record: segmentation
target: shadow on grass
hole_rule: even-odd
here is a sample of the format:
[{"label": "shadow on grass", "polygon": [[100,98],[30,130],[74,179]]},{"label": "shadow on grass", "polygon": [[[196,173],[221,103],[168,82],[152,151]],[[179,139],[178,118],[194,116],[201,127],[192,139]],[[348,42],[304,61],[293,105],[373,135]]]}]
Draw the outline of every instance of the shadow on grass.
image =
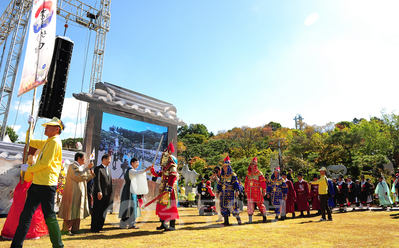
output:
[{"label": "shadow on grass", "polygon": [[[70,240],[89,240],[106,239],[104,240],[111,239],[126,238],[138,236],[159,235],[164,233],[164,231],[155,231],[157,230],[151,231],[135,231],[123,233],[121,233],[109,235],[105,232],[106,233],[93,233],[88,230],[87,232],[81,234],[86,234],[83,236],[76,235],[72,236],[67,236],[69,241]],[[106,229],[107,231],[112,229]],[[118,228],[116,228],[120,230],[122,229]]]}]

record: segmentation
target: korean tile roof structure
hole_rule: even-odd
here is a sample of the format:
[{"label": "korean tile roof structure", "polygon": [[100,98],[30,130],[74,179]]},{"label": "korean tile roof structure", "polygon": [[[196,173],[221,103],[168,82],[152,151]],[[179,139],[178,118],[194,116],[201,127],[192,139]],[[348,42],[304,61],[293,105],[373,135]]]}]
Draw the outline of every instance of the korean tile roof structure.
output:
[{"label": "korean tile roof structure", "polygon": [[176,113],[177,111],[174,105],[139,93],[129,90],[120,87],[106,82],[101,82],[96,84],[93,94],[80,92],[82,93],[72,94],[76,99],[90,103],[104,103],[115,109],[130,113],[136,114],[154,119],[179,126],[185,126],[186,124],[182,119],[178,118]]}]

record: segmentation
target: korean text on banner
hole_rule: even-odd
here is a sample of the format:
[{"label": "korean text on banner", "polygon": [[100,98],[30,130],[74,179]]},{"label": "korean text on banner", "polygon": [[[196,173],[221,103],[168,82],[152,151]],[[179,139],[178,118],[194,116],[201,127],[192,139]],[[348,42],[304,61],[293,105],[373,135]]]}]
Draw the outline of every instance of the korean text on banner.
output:
[{"label": "korean text on banner", "polygon": [[56,16],[57,0],[33,0],[32,10],[29,27],[29,33],[23,69],[20,86],[18,92],[18,96],[23,94],[47,82],[47,75],[51,62],[54,48],[56,28]]}]

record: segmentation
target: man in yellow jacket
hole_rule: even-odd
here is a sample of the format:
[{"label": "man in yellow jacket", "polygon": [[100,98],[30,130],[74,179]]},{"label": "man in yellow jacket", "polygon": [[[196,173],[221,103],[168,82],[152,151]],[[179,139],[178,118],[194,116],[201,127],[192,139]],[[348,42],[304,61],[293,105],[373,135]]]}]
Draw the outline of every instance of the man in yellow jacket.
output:
[{"label": "man in yellow jacket", "polygon": [[[24,240],[29,229],[32,217],[39,204],[41,204],[42,209],[46,224],[49,230],[50,239],[52,243],[53,247],[64,247],[61,238],[60,230],[54,209],[54,205],[58,179],[62,164],[62,143],[59,137],[59,135],[65,127],[62,121],[55,117],[49,122],[42,124],[45,128],[45,135],[49,138],[46,140],[30,140],[30,146],[41,150],[41,152],[36,163],[31,166],[24,164],[20,167],[22,171],[34,173],[34,177],[31,185],[28,191],[23,211],[20,216],[19,223],[12,242],[11,247],[22,247]],[[30,122],[34,121],[30,117]]]},{"label": "man in yellow jacket", "polygon": [[332,221],[332,217],[330,208],[328,206],[328,201],[329,197],[328,192],[328,183],[326,175],[326,169],[327,168],[323,167],[319,170],[320,172],[320,179],[316,181],[312,181],[311,184],[317,184],[319,185],[318,190],[321,209],[322,219],[321,217],[320,221],[326,221],[326,218],[325,213],[327,210],[328,217],[328,221]]}]

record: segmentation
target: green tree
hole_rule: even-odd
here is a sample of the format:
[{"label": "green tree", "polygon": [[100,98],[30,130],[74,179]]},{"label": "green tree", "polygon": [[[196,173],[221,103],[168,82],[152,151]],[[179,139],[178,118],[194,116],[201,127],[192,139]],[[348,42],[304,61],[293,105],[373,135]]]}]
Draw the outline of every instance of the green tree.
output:
[{"label": "green tree", "polygon": [[[9,138],[12,143],[14,143],[18,140],[18,136],[14,130],[14,129],[8,126],[6,128],[6,136],[7,134]],[[0,128],[0,133],[1,131],[1,126]]]}]

